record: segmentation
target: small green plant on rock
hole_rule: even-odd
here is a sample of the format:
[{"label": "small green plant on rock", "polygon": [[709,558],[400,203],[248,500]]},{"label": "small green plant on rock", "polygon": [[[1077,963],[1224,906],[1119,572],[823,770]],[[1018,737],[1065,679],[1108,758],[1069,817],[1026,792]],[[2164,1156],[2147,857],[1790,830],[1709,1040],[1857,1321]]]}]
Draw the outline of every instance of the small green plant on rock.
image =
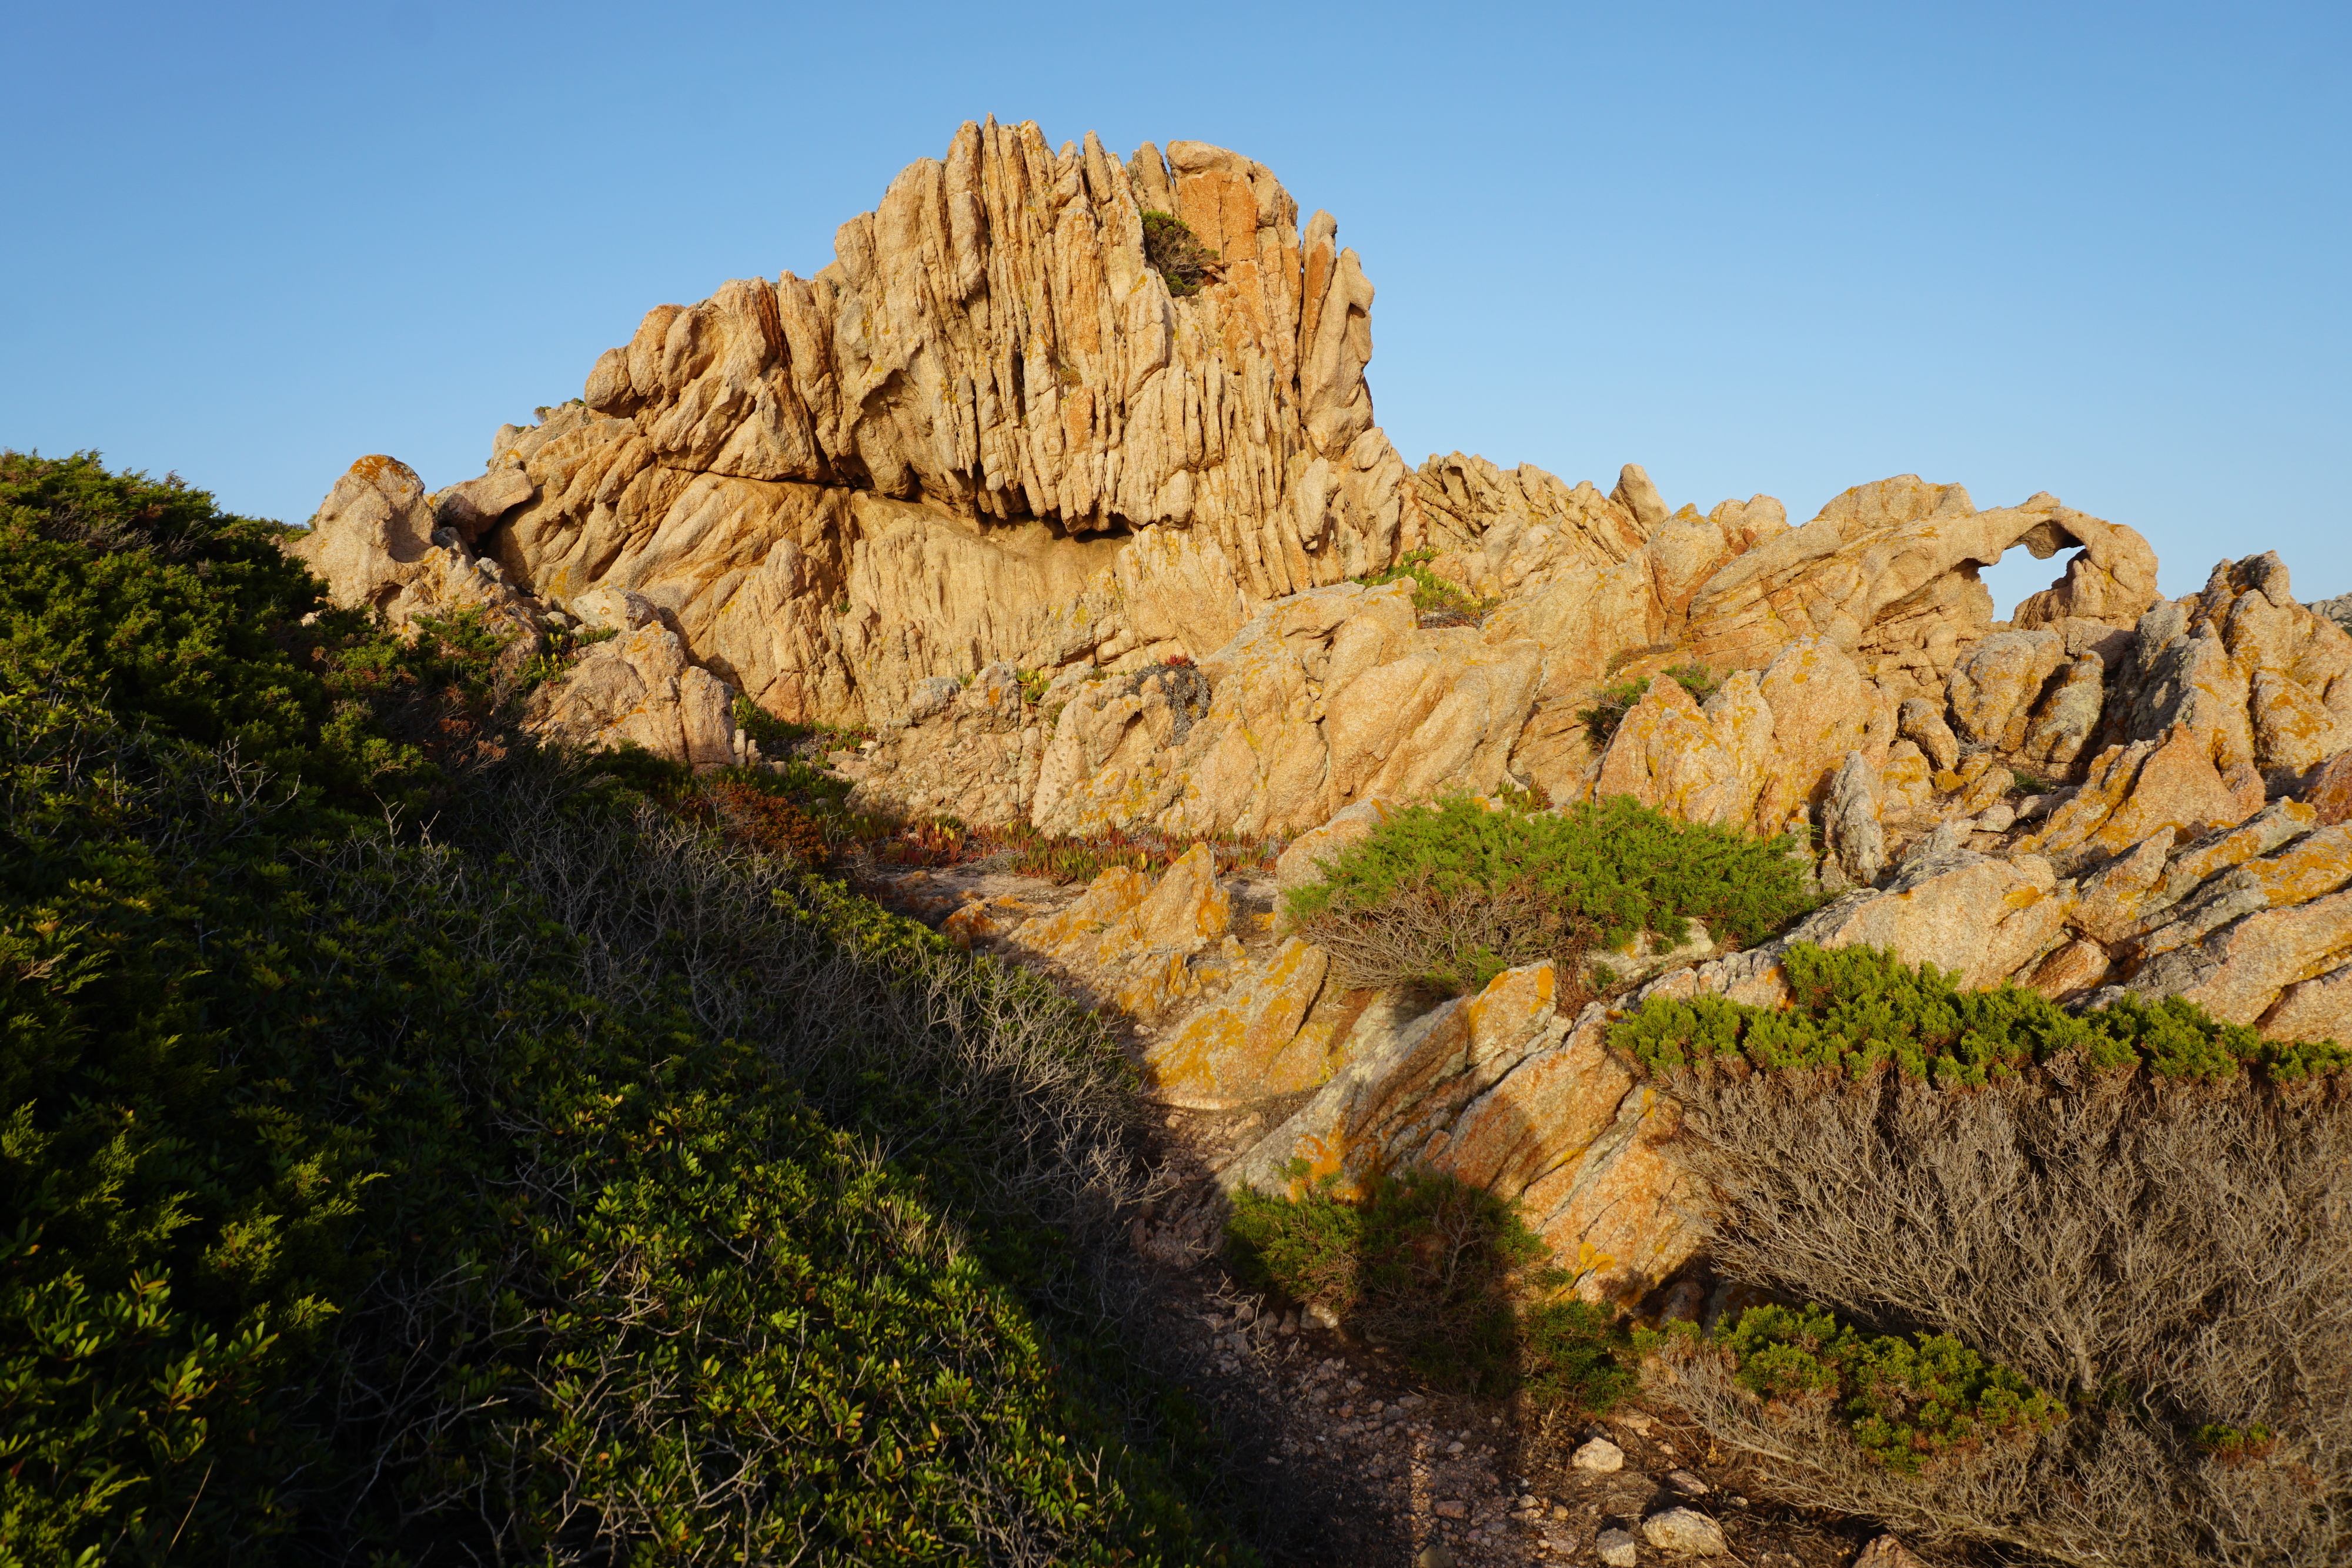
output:
[{"label": "small green plant on rock", "polygon": [[1437,575],[1429,566],[1438,553],[1431,548],[1408,552],[1397,563],[1380,571],[1353,580],[1363,586],[1376,588],[1398,581],[1410,581],[1414,585],[1413,599],[1415,609],[1423,625],[1475,625],[1494,608],[1495,601],[1478,599],[1459,585]]},{"label": "small green plant on rock", "polygon": [[1221,265],[1213,254],[1199,241],[1186,223],[1172,214],[1148,209],[1140,214],[1146,264],[1160,274],[1171,296],[1181,298],[1196,294],[1202,286],[1217,277]]},{"label": "small green plant on rock", "polygon": [[[1632,677],[1599,686],[1592,694],[1591,705],[1578,713],[1593,747],[1604,747],[1613,737],[1625,716],[1649,689],[1650,678]],[[1720,688],[1723,677],[1698,662],[1685,662],[1664,671],[1702,705]]]}]

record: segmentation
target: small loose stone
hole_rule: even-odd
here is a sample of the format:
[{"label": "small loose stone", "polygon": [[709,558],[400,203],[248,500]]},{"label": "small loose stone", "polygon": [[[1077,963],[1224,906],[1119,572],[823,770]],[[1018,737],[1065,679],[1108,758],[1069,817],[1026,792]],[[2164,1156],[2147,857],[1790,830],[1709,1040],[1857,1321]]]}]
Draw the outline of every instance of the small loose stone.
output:
[{"label": "small loose stone", "polygon": [[1612,1473],[1622,1469],[1624,1461],[1623,1452],[1618,1446],[1605,1438],[1595,1437],[1587,1441],[1575,1451],[1571,1461],[1577,1469],[1597,1473]]},{"label": "small loose stone", "polygon": [[1643,1533],[1651,1544],[1667,1552],[1694,1556],[1723,1555],[1729,1549],[1722,1531],[1714,1520],[1691,1509],[1676,1507],[1651,1516],[1643,1522]]}]

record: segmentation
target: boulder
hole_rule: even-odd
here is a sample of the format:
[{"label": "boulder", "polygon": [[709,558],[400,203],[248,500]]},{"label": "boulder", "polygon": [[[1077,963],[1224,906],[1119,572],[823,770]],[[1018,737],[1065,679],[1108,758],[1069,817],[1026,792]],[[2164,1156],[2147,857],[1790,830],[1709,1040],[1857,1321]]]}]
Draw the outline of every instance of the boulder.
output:
[{"label": "boulder", "polygon": [[2065,658],[2064,639],[2053,632],[2039,630],[1997,633],[1977,643],[1956,661],[1948,680],[1948,707],[1962,738],[2013,753],[2023,747],[2031,717],[2046,685]]},{"label": "boulder", "polygon": [[1882,1534],[1872,1541],[1853,1562],[1853,1568],[1926,1568],[1921,1560],[1892,1534]]},{"label": "boulder", "polygon": [[1847,883],[1865,886],[1874,883],[1888,861],[1877,793],[1878,777],[1860,751],[1850,751],[1833,783],[1822,817],[1826,858]]},{"label": "boulder", "polygon": [[1224,995],[1196,1011],[1146,1049],[1145,1068],[1152,1095],[1163,1103],[1200,1109],[1226,1109],[1320,1086],[1337,1067],[1332,1050],[1341,1043],[1335,1027],[1307,1030],[1309,1016],[1325,989],[1328,958],[1322,949],[1291,936],[1266,956],[1238,969]]},{"label": "boulder", "polygon": [[[1004,934],[1005,942],[1049,963],[1086,998],[1146,1022],[1156,1021],[1179,1004],[1223,994],[1238,981],[1249,993],[1239,1033],[1267,1057],[1289,1038],[1266,1045],[1274,1026],[1267,1022],[1305,983],[1306,960],[1277,975],[1245,970],[1246,954],[1232,934],[1231,898],[1216,876],[1213,849],[1198,843],[1156,879],[1127,866],[1103,872],[1079,898],[1057,914],[1034,916]],[[1224,1103],[1234,1083],[1245,1082],[1247,1069],[1210,1048],[1225,1040],[1226,1031],[1205,1020],[1192,1047],[1170,1059],[1170,1084],[1181,1103]],[[1305,1000],[1310,1006],[1321,984],[1318,967]]]},{"label": "boulder", "polygon": [[457,536],[437,529],[432,505],[416,473],[394,458],[379,455],[361,458],[335,483],[303,534],[287,542],[286,549],[324,580],[337,605],[380,611],[395,628],[407,628],[419,617],[446,618],[468,610],[478,611],[491,627],[509,638],[510,663],[519,665],[537,652],[543,617],[538,605],[507,583],[497,563],[477,558]]},{"label": "boulder", "polygon": [[1898,709],[1898,732],[1915,744],[1937,771],[1949,771],[1958,765],[1960,743],[1946,721],[1942,704],[1916,696],[1903,699]]},{"label": "boulder", "polygon": [[587,749],[604,749],[629,742],[664,758],[700,767],[723,766],[740,760],[732,709],[734,692],[709,673],[688,663],[681,639],[667,627],[653,622],[625,636],[590,645],[562,679],[535,693],[527,727],[548,739]]}]

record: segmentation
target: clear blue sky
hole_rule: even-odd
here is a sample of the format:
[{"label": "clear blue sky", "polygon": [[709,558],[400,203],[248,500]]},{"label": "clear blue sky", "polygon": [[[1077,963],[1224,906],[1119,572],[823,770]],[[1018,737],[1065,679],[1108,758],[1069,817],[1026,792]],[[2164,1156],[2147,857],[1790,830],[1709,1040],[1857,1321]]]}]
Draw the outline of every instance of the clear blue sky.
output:
[{"label": "clear blue sky", "polygon": [[[1981,507],[2045,489],[2151,538],[2171,593],[2193,590],[2217,558],[2278,548],[2305,598],[2352,591],[2351,356],[2352,6],[2331,5],[467,5],[415,0],[287,6],[9,3],[0,132],[15,192],[0,251],[0,444],[184,473],[236,509],[300,520],[354,456],[389,451],[439,486],[478,473],[497,424],[577,393],[590,364],[656,302],[697,300],[728,277],[823,267],[835,228],[968,118],[1036,119],[1055,142],[1095,128],[1116,149],[1188,137],[1236,148],[1274,168],[1303,207],[1330,209],[1375,284],[1373,387],[1381,420],[1410,460],[1458,448],[1600,481],[1640,460],[1673,503],[1771,492],[1801,520],[1844,486],[1905,471],[1966,483]],[[2052,570],[2015,551],[1996,578],[2003,609]]]}]

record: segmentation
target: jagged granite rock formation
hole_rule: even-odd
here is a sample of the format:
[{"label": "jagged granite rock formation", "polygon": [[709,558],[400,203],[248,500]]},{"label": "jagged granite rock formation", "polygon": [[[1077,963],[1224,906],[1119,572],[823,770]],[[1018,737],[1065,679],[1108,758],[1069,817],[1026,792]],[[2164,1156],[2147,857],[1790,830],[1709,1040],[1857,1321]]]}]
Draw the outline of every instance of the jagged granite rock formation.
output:
[{"label": "jagged granite rock formation", "polygon": [[[739,279],[696,306],[661,305],[590,371],[583,397],[499,433],[485,474],[433,496],[388,457],[355,464],[297,546],[341,599],[402,620],[477,605],[533,645],[547,623],[617,629],[540,700],[543,730],[587,745],[627,738],[701,765],[750,755],[728,712],[738,691],[780,716],[868,726],[877,739],[835,759],[866,807],[1076,833],[1106,827],[1291,836],[1282,885],[1405,803],[1445,792],[1532,791],[1559,805],[1625,793],[1678,817],[1799,836],[1836,898],[1790,938],[1881,945],[1986,984],[2012,979],[2068,1001],[2131,991],[2180,995],[2277,1036],[2352,1037],[2352,599],[2300,605],[2275,555],[2221,562],[2202,592],[2166,601],[2145,539],[2045,495],[1980,511],[1964,488],[1904,475],[1852,488],[1795,528],[1772,497],[1671,507],[1643,467],[1626,465],[1610,490],[1456,452],[1410,471],[1372,420],[1369,282],[1326,213],[1307,219],[1263,166],[1195,141],[1115,159],[1092,137],[1052,151],[1034,126],[985,123],[903,173],[814,277]],[[1700,1230],[1663,1147],[1673,1116],[1601,1049],[1606,1006],[1560,1017],[1549,972],[1517,971],[1434,1013],[1334,992],[1319,952],[1276,932],[1245,947],[1205,852],[1157,881],[1115,872],[1059,915],[955,917],[958,936],[1024,953],[1138,1022],[1156,1092],[1200,1107],[1307,1095],[1228,1177],[1274,1183],[1296,1158],[1338,1177],[1404,1159],[1437,1164],[1517,1197],[1594,1291],[1636,1294],[1680,1265]],[[1738,955],[1683,954],[1643,991],[1779,998],[1778,945]],[[1198,291],[1169,284],[1146,255],[1141,214],[1176,213],[1216,259]],[[1979,574],[2017,547],[2071,559],[2003,623]],[[1456,586],[1450,607],[1430,613],[1402,566]]]}]

